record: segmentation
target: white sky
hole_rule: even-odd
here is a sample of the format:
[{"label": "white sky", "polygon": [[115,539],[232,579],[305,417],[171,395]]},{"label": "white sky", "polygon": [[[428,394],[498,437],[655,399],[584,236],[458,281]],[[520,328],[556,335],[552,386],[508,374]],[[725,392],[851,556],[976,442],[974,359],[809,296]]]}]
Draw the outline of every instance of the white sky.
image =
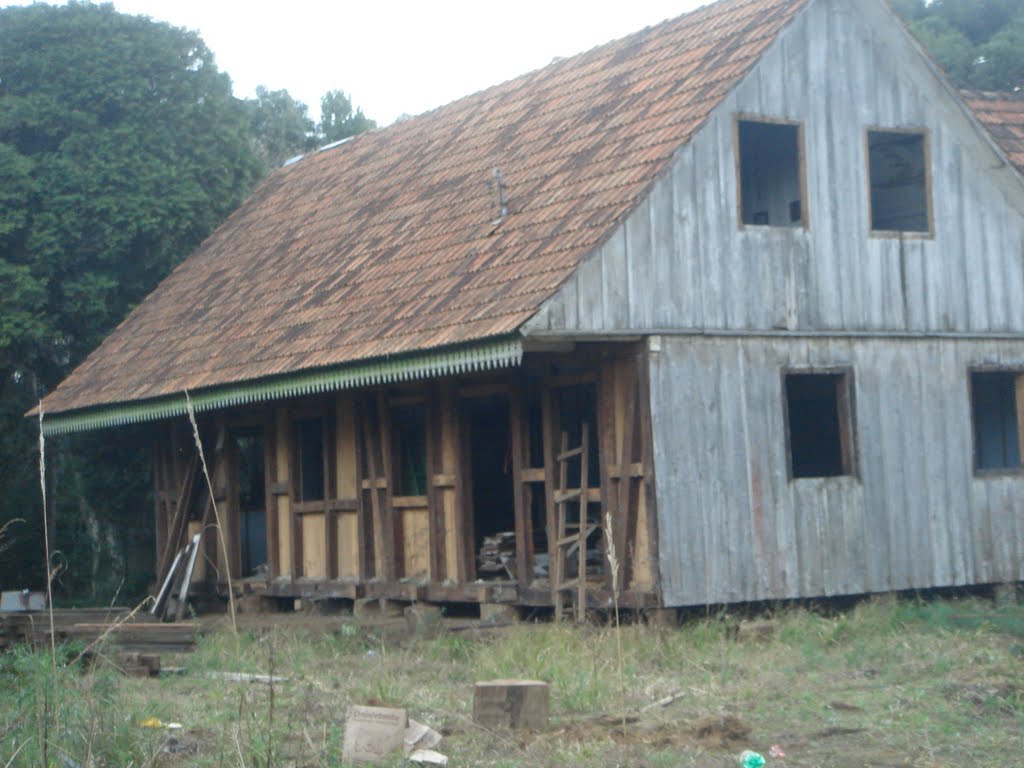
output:
[{"label": "white sky", "polygon": [[[260,83],[273,90],[286,88],[293,97],[308,104],[314,120],[319,116],[319,98],[330,89],[343,89],[368,116],[384,126],[403,113],[416,114],[549,63],[554,57],[574,54],[705,4],[708,0],[394,0],[365,0],[342,2],[323,0],[247,0],[112,0],[118,11],[144,15],[198,32],[215,55],[219,69],[232,76],[236,97],[251,97]],[[26,5],[30,0],[0,0],[0,5]]]}]

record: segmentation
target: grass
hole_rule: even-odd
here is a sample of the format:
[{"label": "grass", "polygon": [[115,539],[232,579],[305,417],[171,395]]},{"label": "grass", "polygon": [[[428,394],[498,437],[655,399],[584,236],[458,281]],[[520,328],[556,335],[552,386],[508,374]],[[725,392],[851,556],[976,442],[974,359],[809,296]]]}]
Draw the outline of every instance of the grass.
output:
[{"label": "grass", "polygon": [[[729,766],[744,748],[767,753],[777,744],[787,756],[768,760],[768,766],[1007,766],[1024,764],[1024,606],[973,599],[929,602],[883,598],[866,602],[835,616],[789,607],[773,616],[774,632],[766,639],[748,639],[728,613],[692,621],[677,629],[625,625],[620,631],[622,678],[614,628],[529,624],[486,636],[476,632],[447,632],[433,638],[388,636],[325,618],[314,621],[285,616],[241,632],[238,644],[228,631],[206,635],[194,653],[163,661],[187,666],[186,674],[150,680],[126,678],[105,667],[86,673],[64,665],[53,671],[47,653],[20,649],[0,657],[0,767],[13,766],[206,766],[339,766],[348,704],[396,705],[445,734],[440,748],[457,766]],[[551,728],[543,734],[490,734],[472,723],[472,682],[499,676],[544,679],[552,684]],[[269,673],[290,678],[274,686],[228,682],[209,676],[214,671]],[[148,716],[185,726],[177,731],[139,727]],[[642,708],[671,694],[682,694],[667,707]],[[638,714],[623,728],[622,709]]]}]

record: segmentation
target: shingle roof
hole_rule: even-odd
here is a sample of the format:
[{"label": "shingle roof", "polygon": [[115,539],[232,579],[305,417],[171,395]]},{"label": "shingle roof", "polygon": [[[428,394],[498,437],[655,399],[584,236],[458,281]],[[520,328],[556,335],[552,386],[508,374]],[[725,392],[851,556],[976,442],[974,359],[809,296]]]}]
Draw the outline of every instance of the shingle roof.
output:
[{"label": "shingle roof", "polygon": [[961,95],[978,118],[1005,152],[1013,164],[1024,173],[1024,93],[1004,92],[962,91]]},{"label": "shingle roof", "polygon": [[[47,414],[141,400],[172,394],[497,337],[515,332],[627,215],[671,159],[807,0],[722,0],[717,3],[522,76],[385,129],[376,130],[277,170],[191,257],[176,269],[43,403]],[[497,226],[498,207],[493,174],[499,168],[507,189],[508,215]]]}]

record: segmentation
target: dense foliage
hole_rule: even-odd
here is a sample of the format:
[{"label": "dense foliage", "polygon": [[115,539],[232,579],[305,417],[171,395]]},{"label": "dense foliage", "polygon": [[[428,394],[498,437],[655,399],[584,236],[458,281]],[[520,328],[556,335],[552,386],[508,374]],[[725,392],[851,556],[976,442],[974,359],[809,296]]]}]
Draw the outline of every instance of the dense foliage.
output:
[{"label": "dense foliage", "polygon": [[[282,92],[260,91],[256,99],[244,103],[233,96],[229,77],[217,69],[213,55],[196,33],[116,11],[112,6],[73,2],[61,7],[38,5],[0,9],[0,296],[0,524],[21,518],[4,531],[9,548],[0,562],[0,587],[42,586],[43,566],[35,425],[22,415],[71,371],[136,304],[243,200],[266,170],[288,155],[308,150],[323,140],[301,104]],[[99,571],[116,587],[127,559],[150,566],[152,541],[146,442],[139,431],[110,430],[55,442],[47,447],[56,544],[68,562],[66,590],[93,593]],[[329,123],[356,130],[373,126],[339,94],[327,94],[338,106]]]},{"label": "dense foliage", "polygon": [[1024,87],[1024,0],[892,0],[896,9],[908,22],[913,33],[936,59],[959,87],[989,90],[1012,90]]}]

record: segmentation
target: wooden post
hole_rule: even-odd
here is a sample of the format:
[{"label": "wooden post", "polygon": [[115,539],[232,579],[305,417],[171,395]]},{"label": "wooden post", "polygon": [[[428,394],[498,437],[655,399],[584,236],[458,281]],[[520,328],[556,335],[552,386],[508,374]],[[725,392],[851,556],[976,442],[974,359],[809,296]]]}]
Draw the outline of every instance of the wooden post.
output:
[{"label": "wooden post", "polygon": [[444,490],[438,486],[437,480],[444,470],[441,445],[445,405],[438,386],[431,386],[428,390],[425,410],[427,509],[428,580],[434,582],[443,581],[446,570],[445,565],[446,539],[443,504]]},{"label": "wooden post", "polygon": [[275,442],[276,454],[275,466],[276,470],[276,527],[279,574],[294,579],[296,575],[296,564],[293,557],[294,550],[293,546],[294,530],[291,503],[292,441],[292,428],[287,404],[283,402],[278,404],[276,412],[276,438]]},{"label": "wooden post", "polygon": [[360,525],[362,516],[357,449],[355,403],[351,393],[343,392],[338,395],[335,405],[336,426],[335,431],[335,453],[337,496],[339,502],[345,505],[354,504],[352,509],[338,512],[337,534],[337,568],[336,573],[338,578],[364,578],[363,549],[365,545],[365,534]]},{"label": "wooden post", "polygon": [[277,495],[275,491],[277,484],[277,456],[276,441],[279,437],[276,427],[275,409],[269,404],[264,411],[264,470],[265,488],[264,504],[266,520],[267,553],[269,576],[271,580],[280,575]]},{"label": "wooden post", "polygon": [[517,384],[509,393],[509,426],[511,439],[516,547],[516,579],[522,587],[530,585],[533,571],[532,534],[532,522],[527,496],[529,489],[523,482],[523,464],[526,459],[524,436],[525,422],[523,388]]},{"label": "wooden post", "polygon": [[[553,570],[557,565],[558,549],[557,544],[558,528],[555,516],[555,505],[554,501],[556,485],[555,470],[556,461],[553,441],[555,432],[558,428],[558,417],[554,402],[552,389],[545,384],[542,391],[542,437],[544,461],[546,511],[546,525],[549,561],[549,582],[554,586],[556,577]],[[561,600],[555,598],[556,609],[560,612]]]}]

